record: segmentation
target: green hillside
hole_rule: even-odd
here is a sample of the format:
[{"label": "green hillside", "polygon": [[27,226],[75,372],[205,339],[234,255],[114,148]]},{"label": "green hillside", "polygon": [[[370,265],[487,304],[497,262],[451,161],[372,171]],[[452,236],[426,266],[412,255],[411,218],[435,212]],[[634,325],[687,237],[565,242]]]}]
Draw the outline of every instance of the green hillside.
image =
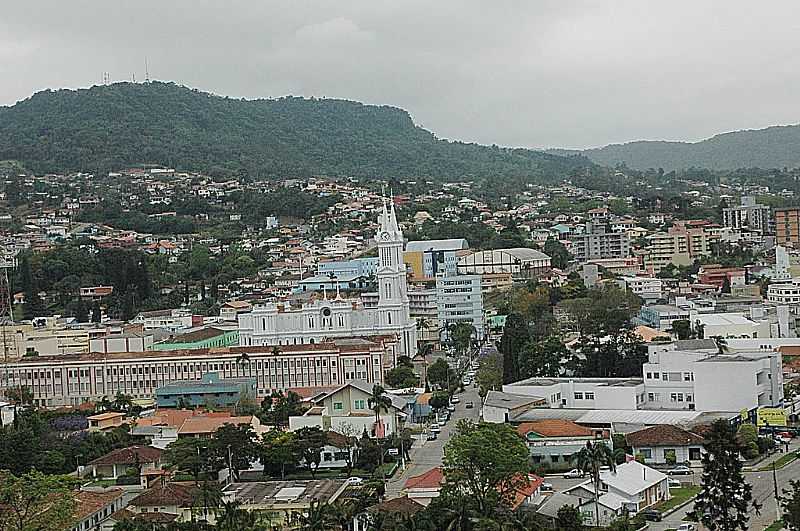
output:
[{"label": "green hillside", "polygon": [[590,164],[583,156],[562,157],[524,149],[508,149],[440,140],[428,131],[416,126],[407,112],[395,107],[366,105],[352,101],[288,97],[274,100],[245,100],[217,96],[169,83],[156,82],[147,84],[122,83],[79,90],[43,91],[10,107],[0,107],[0,160],[17,160],[34,172],[106,171],[136,164],[158,164],[216,174],[243,174],[266,177],[347,176],[363,178],[404,178],[475,179],[512,178],[528,181],[548,181],[562,178],[576,167]]},{"label": "green hillside", "polygon": [[619,163],[625,163],[628,167],[637,169],[662,168],[666,170],[679,170],[692,167],[719,170],[730,170],[740,168],[781,168],[785,167],[794,168],[800,166],[800,125],[776,126],[758,130],[749,130],[726,133],[695,143],[655,141],[642,141],[610,145],[600,148],[576,152],[561,150],[550,150],[554,154],[564,155],[581,153],[597,164],[613,166]]}]

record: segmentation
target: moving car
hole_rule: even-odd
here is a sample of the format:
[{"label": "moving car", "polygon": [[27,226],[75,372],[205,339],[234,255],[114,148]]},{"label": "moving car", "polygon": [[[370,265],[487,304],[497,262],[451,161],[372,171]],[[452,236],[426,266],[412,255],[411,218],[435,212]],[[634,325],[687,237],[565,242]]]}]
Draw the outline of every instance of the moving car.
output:
[{"label": "moving car", "polygon": [[554,490],[552,483],[551,483],[546,482],[541,484],[540,491],[543,492],[553,492]]},{"label": "moving car", "polygon": [[466,409],[472,409],[474,407],[474,403],[471,401],[470,401],[466,403],[465,406]]},{"label": "moving car", "polygon": [[659,522],[662,520],[662,515],[659,511],[651,509],[647,509],[637,513],[645,520]]},{"label": "moving car", "polygon": [[569,471],[564,473],[563,477],[565,478],[563,479],[576,479],[583,478],[584,474],[583,470],[577,469],[573,469]]},{"label": "moving car", "polygon": [[694,472],[688,467],[683,465],[679,465],[668,471],[668,475],[690,475]]},{"label": "moving car", "polygon": [[427,435],[427,437],[426,437],[428,441],[433,441],[437,439],[437,433],[431,430]]}]

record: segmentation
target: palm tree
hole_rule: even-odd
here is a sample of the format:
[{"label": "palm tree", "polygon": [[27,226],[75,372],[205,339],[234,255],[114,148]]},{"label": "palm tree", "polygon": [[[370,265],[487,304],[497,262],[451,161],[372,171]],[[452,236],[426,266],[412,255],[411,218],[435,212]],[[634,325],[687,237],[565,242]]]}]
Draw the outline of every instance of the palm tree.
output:
[{"label": "palm tree", "polygon": [[97,407],[98,411],[103,412],[109,411],[112,409],[113,405],[109,400],[107,396],[103,396],[101,400],[98,402]]},{"label": "palm tree", "polygon": [[281,352],[280,346],[278,345],[274,345],[271,351],[271,354],[274,356],[278,356]]},{"label": "palm tree", "polygon": [[118,391],[115,397],[113,404],[115,410],[119,411],[128,412],[133,405],[133,398],[129,395],[124,394]]},{"label": "palm tree", "polygon": [[594,443],[587,441],[586,446],[573,457],[580,469],[590,473],[594,489],[596,518],[595,525],[600,525],[599,512],[599,501],[600,471],[601,467],[608,466],[612,471],[616,471],[616,465],[613,454],[609,446],[602,442],[598,441]]},{"label": "palm tree", "polygon": [[295,523],[301,531],[327,531],[331,529],[333,516],[330,508],[328,504],[317,501],[312,501],[308,508],[305,512],[295,513],[294,517]]},{"label": "palm tree", "polygon": [[391,399],[385,395],[385,390],[380,384],[373,384],[372,393],[368,401],[370,407],[375,414],[376,419],[375,432],[377,438],[377,430],[381,422],[380,415],[382,410],[388,411],[392,404]]},{"label": "palm tree", "polygon": [[419,355],[422,357],[424,370],[423,379],[425,390],[428,391],[428,387],[427,368],[428,363],[427,361],[428,357],[433,351],[433,345],[430,343],[423,343],[419,348]]},{"label": "palm tree", "polygon": [[242,352],[237,358],[236,362],[237,364],[237,368],[246,363],[249,371],[249,375],[252,376],[252,368],[250,364],[250,358],[247,352]]}]

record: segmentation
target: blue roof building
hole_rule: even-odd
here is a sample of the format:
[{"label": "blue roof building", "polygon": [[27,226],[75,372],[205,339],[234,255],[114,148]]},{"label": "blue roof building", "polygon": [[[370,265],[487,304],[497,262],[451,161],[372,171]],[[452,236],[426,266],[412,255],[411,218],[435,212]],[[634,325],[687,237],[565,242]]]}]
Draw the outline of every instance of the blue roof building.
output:
[{"label": "blue roof building", "polygon": [[201,380],[174,382],[158,388],[155,392],[157,406],[170,408],[179,406],[192,407],[199,407],[206,406],[226,408],[235,406],[244,398],[256,399],[256,379],[241,378],[237,379],[221,379],[218,373],[212,372],[203,375]]}]

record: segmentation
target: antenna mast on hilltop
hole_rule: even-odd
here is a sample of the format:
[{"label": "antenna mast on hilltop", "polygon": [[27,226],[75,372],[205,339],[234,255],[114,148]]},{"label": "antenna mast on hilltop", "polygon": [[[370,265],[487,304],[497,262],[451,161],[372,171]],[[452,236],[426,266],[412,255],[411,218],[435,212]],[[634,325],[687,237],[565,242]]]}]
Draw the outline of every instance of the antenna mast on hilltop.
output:
[{"label": "antenna mast on hilltop", "polygon": [[145,83],[149,83],[150,82],[149,73],[148,62],[146,56],[145,59]]}]

